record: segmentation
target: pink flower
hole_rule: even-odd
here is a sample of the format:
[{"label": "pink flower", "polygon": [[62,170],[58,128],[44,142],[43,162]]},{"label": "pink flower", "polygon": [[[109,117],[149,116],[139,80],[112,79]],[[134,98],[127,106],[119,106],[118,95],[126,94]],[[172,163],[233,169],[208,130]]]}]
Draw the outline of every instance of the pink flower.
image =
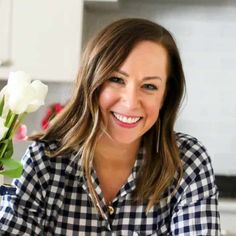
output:
[{"label": "pink flower", "polygon": [[46,118],[44,118],[41,122],[41,127],[44,129],[42,130],[46,130],[48,128],[49,124],[49,121],[47,116]]},{"label": "pink flower", "polygon": [[53,106],[56,113],[59,113],[63,108],[63,106],[59,103],[55,103],[57,104],[53,104],[55,105]]},{"label": "pink flower", "polygon": [[53,104],[52,104],[47,108],[46,113],[42,120],[41,121],[41,126],[43,130],[49,129],[48,128],[50,124],[50,122],[59,112],[60,114],[61,110],[65,107],[59,103],[55,103]]},{"label": "pink flower", "polygon": [[25,124],[21,124],[17,130],[14,136],[14,141],[22,141],[27,139],[27,126]]}]

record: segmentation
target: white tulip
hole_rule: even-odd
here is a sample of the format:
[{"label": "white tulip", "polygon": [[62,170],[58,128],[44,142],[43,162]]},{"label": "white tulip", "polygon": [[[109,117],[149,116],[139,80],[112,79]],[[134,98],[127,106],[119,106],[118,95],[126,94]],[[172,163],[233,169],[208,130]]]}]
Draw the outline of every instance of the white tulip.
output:
[{"label": "white tulip", "polygon": [[44,104],[44,100],[47,94],[48,88],[48,86],[37,80],[31,83],[31,80],[29,75],[22,71],[17,71],[19,72],[11,72],[9,75],[8,82],[5,90],[3,93],[5,96],[5,101],[6,105],[10,108],[13,113],[17,114],[21,114],[25,112],[32,112],[37,110],[40,106]]},{"label": "white tulip", "polygon": [[25,112],[28,106],[29,101],[32,96],[33,90],[32,92],[29,88],[29,85],[23,85],[15,89],[14,94],[12,89],[9,94],[8,101],[7,100],[10,109],[11,109],[13,113],[17,114],[21,114],[21,113]]},{"label": "white tulip", "polygon": [[8,130],[7,126],[6,128],[4,124],[5,122],[5,118],[4,120],[1,116],[0,119],[0,141],[4,136],[5,134]]},{"label": "white tulip", "polygon": [[1,116],[5,118],[6,118],[7,114],[9,110],[8,102],[5,100],[7,100],[6,96],[7,86],[5,86],[0,92],[0,101],[2,101],[3,97],[4,96],[5,96],[4,99],[4,104],[3,111]]},{"label": "white tulip", "polygon": [[3,96],[6,94],[7,86],[4,86],[2,90],[0,92],[0,100],[2,100]]},{"label": "white tulip", "polygon": [[29,89],[33,92],[32,95],[31,100],[28,106],[26,111],[29,113],[29,112],[33,112],[37,110],[40,106],[44,105],[44,101],[46,97],[48,90],[48,86],[47,86],[40,81],[38,80],[36,80],[32,82],[30,86],[31,88]]}]

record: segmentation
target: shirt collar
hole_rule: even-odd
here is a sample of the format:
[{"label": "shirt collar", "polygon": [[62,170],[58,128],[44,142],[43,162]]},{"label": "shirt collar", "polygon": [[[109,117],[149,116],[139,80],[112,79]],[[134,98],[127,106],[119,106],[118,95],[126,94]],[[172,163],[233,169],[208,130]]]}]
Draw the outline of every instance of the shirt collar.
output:
[{"label": "shirt collar", "polygon": [[[137,176],[138,170],[140,169],[144,154],[143,149],[144,148],[140,148],[136,159],[130,175],[129,176],[126,183],[122,186],[114,201],[119,197],[122,197],[134,190],[136,185],[135,184],[135,180]],[[79,178],[80,178],[81,182],[85,182],[84,174],[83,172],[82,161],[80,152],[75,153],[71,154],[71,160],[66,169],[66,173],[71,174]],[[101,191],[99,187],[99,182],[97,177],[96,172],[93,168],[92,170],[92,181],[94,185],[96,191],[98,195],[101,195]]]},{"label": "shirt collar", "polygon": [[[139,169],[140,169],[144,154],[142,147],[139,151],[130,175],[129,176],[126,183],[122,186],[120,190],[117,194],[115,198],[113,199],[113,203],[115,203],[119,199],[123,198],[134,190],[136,186],[135,181]],[[84,176],[82,164],[81,154],[79,153],[73,153],[71,156],[71,160],[66,169],[66,173],[73,175],[79,179],[78,183],[80,183],[82,188],[85,190],[90,197],[91,199],[91,195],[89,192],[86,180]],[[107,218],[108,214],[107,209],[108,211],[107,206],[100,187],[98,177],[97,177],[95,169],[92,169],[91,175],[93,184],[98,197],[98,204],[101,210],[104,214],[105,219]]]},{"label": "shirt collar", "polygon": [[130,175],[129,176],[126,183],[122,186],[119,192],[114,200],[114,201],[118,198],[123,197],[134,190],[136,186],[136,181],[135,181],[139,170],[141,166],[143,158],[143,152],[141,149],[138,154],[135,162]]}]

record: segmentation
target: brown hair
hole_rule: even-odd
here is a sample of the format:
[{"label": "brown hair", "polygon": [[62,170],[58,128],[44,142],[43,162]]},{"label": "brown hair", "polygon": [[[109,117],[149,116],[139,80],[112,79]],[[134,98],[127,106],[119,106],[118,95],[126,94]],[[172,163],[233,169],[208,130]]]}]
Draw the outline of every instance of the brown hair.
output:
[{"label": "brown hair", "polygon": [[[148,210],[163,197],[163,193],[172,182],[176,173],[180,173],[179,178],[182,174],[182,168],[174,130],[174,125],[179,107],[184,93],[185,83],[184,75],[181,61],[177,47],[171,34],[163,27],[153,22],[143,19],[130,18],[118,20],[107,26],[94,37],[88,44],[85,50],[82,58],[73,96],[62,112],[57,117],[45,134],[36,136],[32,139],[37,140],[54,140],[58,141],[59,146],[55,155],[69,153],[75,151],[80,152],[83,164],[84,174],[88,182],[89,190],[93,199],[93,203],[97,208],[97,196],[91,180],[91,164],[93,160],[94,150],[99,132],[101,132],[102,122],[98,102],[99,91],[101,86],[115,70],[119,68],[136,44],[141,41],[146,40],[153,41],[164,47],[168,56],[168,74],[165,99],[159,115],[159,119],[147,133],[143,137],[143,147],[145,150],[145,154],[142,165],[136,180],[136,188],[131,196],[135,202],[146,202]],[[160,136],[158,153],[156,150],[158,139],[158,131]]]}]

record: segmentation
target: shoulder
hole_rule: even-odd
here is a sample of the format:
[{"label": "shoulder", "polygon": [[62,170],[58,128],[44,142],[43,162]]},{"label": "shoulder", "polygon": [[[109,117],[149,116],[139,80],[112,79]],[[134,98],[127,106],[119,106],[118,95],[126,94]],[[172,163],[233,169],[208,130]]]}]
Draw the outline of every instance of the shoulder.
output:
[{"label": "shoulder", "polygon": [[211,161],[206,148],[198,139],[190,135],[182,133],[176,133],[176,139],[177,145],[179,149],[180,155],[180,157],[184,164],[190,166],[199,167],[200,165],[204,165],[208,162],[212,162]]},{"label": "shoulder", "polygon": [[30,145],[29,145],[24,156],[23,155],[22,161],[25,165],[25,163],[31,164],[29,163],[34,163],[38,165],[43,162],[47,163],[55,162],[55,160],[61,160],[61,161],[65,159],[65,155],[63,156],[64,155],[54,157],[50,157],[49,154],[49,153],[57,150],[58,146],[56,142],[47,142],[39,141],[35,141]]},{"label": "shoulder", "polygon": [[29,145],[21,161],[24,166],[25,167],[29,166],[33,167],[40,167],[44,162],[44,165],[49,164],[49,158],[47,154],[47,150],[53,150],[53,148],[56,149],[56,145],[55,144],[51,144],[39,141],[34,141],[33,143]]},{"label": "shoulder", "polygon": [[48,152],[49,151],[55,151],[57,148],[57,144],[53,142],[49,143],[40,141],[35,141],[30,145],[26,151],[26,152],[21,161],[23,165],[23,174],[22,174],[25,178],[29,178],[29,176],[36,177],[36,176],[44,183],[48,182],[52,175],[56,173],[62,173],[66,168],[71,159],[67,156],[49,157]]},{"label": "shoulder", "polygon": [[187,134],[180,133],[176,133],[176,139],[179,150],[180,156],[183,166],[183,178],[185,179],[185,183],[188,184],[194,180],[198,176],[202,173],[206,174],[210,176],[213,176],[213,170],[210,156],[209,155],[205,146],[196,138]]}]

